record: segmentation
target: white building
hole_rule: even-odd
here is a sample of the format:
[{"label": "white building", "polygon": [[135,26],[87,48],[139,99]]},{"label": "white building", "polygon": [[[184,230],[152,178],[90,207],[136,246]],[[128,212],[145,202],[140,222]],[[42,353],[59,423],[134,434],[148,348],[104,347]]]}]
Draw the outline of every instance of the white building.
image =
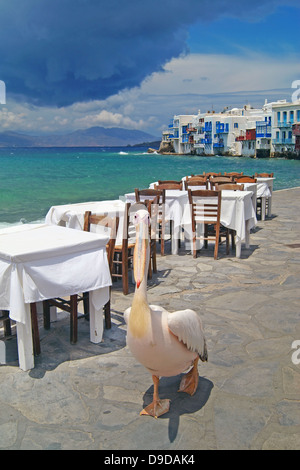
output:
[{"label": "white building", "polygon": [[261,109],[253,109],[249,106],[245,106],[241,109],[235,108],[218,113],[212,112],[201,113],[200,110],[197,115],[175,115],[169,127],[169,133],[163,133],[163,139],[169,138],[174,142],[175,153],[186,154],[197,154],[214,155],[218,154],[239,155],[243,155],[242,151],[244,147],[250,150],[249,155],[255,153],[255,144],[252,142],[249,149],[249,141],[246,146],[242,143],[246,138],[246,130],[256,128],[256,121],[265,117],[265,112]]},{"label": "white building", "polygon": [[280,154],[288,152],[292,152],[299,151],[299,142],[295,131],[297,124],[300,124],[300,100],[293,102],[286,102],[286,100],[282,100],[272,105],[272,155]]},{"label": "white building", "polygon": [[163,141],[171,141],[177,154],[221,155],[269,157],[277,153],[292,151],[300,151],[300,101],[293,103],[287,103],[285,99],[270,103],[265,102],[264,106],[258,110],[246,105],[242,108],[225,109],[220,114],[213,111],[204,113],[199,111],[197,115],[175,115],[167,131],[163,132]]}]

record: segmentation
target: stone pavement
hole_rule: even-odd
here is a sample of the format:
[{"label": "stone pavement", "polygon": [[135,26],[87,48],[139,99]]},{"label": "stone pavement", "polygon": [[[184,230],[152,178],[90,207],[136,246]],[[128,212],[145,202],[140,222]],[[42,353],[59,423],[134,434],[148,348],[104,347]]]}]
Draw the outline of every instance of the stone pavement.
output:
[{"label": "stone pavement", "polygon": [[[89,343],[89,329],[87,320],[79,319],[79,341],[74,347],[69,344],[69,318],[62,318],[46,333],[41,326],[42,353],[36,360],[36,368],[28,372],[21,371],[15,362],[0,367],[0,449],[20,449],[149,450],[254,449],[300,449],[300,365],[297,360],[300,356],[299,278],[300,272],[300,216],[299,212],[300,188],[274,192],[273,199],[273,218],[259,222],[251,238],[251,249],[242,248],[242,259],[226,256],[224,245],[220,249],[220,258],[214,262],[211,248],[194,258],[182,248],[179,255],[158,256],[158,272],[149,283],[149,303],[162,305],[170,311],[189,307],[201,312],[207,338],[209,361],[199,364],[200,379],[197,393],[192,397],[176,391],[181,377],[163,378],[160,383],[160,396],[171,398],[170,412],[158,419],[138,415],[143,406],[151,401],[153,389],[151,376],[131,355],[125,344],[126,331],[122,312],[131,305],[133,288],[128,296],[123,295],[119,284],[114,284],[112,295],[113,328],[105,331],[104,340],[99,346]],[[291,347],[295,339],[299,341],[299,353]]]}]

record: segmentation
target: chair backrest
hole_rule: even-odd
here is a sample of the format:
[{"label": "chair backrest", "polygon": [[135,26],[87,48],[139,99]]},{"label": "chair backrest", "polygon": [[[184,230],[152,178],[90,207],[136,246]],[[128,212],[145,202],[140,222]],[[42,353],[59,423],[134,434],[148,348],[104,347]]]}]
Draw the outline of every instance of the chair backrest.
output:
[{"label": "chair backrest", "polygon": [[237,177],[239,176],[243,176],[243,172],[224,172],[224,176],[233,176]]},{"label": "chair backrest", "polygon": [[210,189],[213,190],[215,189],[215,185],[218,184],[227,183],[231,183],[233,182],[232,177],[218,176],[214,177],[210,177],[209,180]]},{"label": "chair backrest", "polygon": [[96,225],[100,225],[107,228],[110,228],[109,241],[106,247],[107,253],[108,262],[111,273],[112,271],[114,252],[117,234],[119,223],[119,216],[113,216],[92,214],[91,211],[86,211],[84,217],[84,231],[90,231],[91,225],[95,224]]},{"label": "chair backrest", "polygon": [[273,178],[274,174],[275,173],[255,173],[254,177],[256,178],[259,177]]},{"label": "chair backrest", "polygon": [[164,189],[148,189],[150,188],[145,189],[141,189],[135,188],[135,198],[137,203],[139,202],[143,202],[143,200],[152,200],[156,198],[157,196],[158,200],[159,205],[160,204],[164,204],[165,202],[165,193]]},{"label": "chair backrest", "polygon": [[171,183],[166,183],[156,184],[155,187],[156,190],[168,189],[170,190],[174,189],[175,190],[182,190],[182,188],[183,184],[181,180],[181,182]]},{"label": "chair backrest", "polygon": [[239,183],[255,183],[257,182],[256,178],[255,178],[248,176],[243,176],[239,177],[235,177],[234,179],[234,182]]},{"label": "chair backrest", "polygon": [[207,177],[192,177],[185,180],[184,183],[185,190],[188,190],[189,188],[193,190],[200,189],[208,189],[208,181]]},{"label": "chair backrest", "polygon": [[[150,217],[151,223],[149,228],[149,232],[151,240],[156,240],[156,228],[158,215],[159,211],[158,196],[154,197],[156,198],[150,199],[146,199],[143,201],[136,202],[136,203],[131,205],[128,202],[126,205],[124,217],[124,232],[127,231],[128,236],[132,241],[136,235],[136,231],[134,223],[133,225],[134,214],[139,210],[143,208],[148,210]],[[125,221],[126,217],[126,223]]]},{"label": "chair backrest", "polygon": [[181,179],[180,181],[172,180],[158,180],[158,182],[156,182],[160,185],[161,184],[175,184],[180,185],[181,183]]},{"label": "chair backrest", "polygon": [[203,175],[206,176],[210,177],[211,176],[221,176],[221,172],[203,172]]},{"label": "chair backrest", "polygon": [[207,181],[209,177],[208,176],[198,175],[194,175],[186,177],[185,181],[191,181],[196,180],[205,182]]},{"label": "chair backrest", "polygon": [[193,191],[189,189],[188,192],[189,202],[191,210],[192,226],[193,232],[196,232],[196,223],[213,224],[220,224],[221,197],[221,191],[207,190],[197,190]]},{"label": "chair backrest", "polygon": [[229,183],[226,183],[222,184],[216,184],[215,187],[216,190],[238,190],[243,191],[244,189],[244,185],[242,184]]}]

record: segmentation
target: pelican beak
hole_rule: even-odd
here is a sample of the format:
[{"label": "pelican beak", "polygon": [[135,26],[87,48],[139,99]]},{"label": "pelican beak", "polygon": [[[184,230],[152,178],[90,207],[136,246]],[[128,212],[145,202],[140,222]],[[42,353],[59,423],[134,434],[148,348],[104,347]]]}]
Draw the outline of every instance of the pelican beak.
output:
[{"label": "pelican beak", "polygon": [[139,288],[141,284],[144,277],[145,270],[146,264],[146,260],[148,241],[147,233],[148,227],[145,223],[140,223],[137,228],[136,238],[136,242],[134,252],[134,276],[137,288]]}]

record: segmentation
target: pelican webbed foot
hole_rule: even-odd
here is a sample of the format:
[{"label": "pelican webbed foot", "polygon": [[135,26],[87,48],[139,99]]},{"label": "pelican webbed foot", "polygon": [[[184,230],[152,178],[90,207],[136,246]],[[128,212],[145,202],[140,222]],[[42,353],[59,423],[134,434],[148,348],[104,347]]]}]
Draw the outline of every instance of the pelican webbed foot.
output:
[{"label": "pelican webbed foot", "polygon": [[168,399],[159,399],[158,391],[159,381],[159,377],[152,375],[152,378],[154,385],[153,401],[146,407],[140,412],[140,415],[145,415],[152,416],[156,418],[168,412],[169,410],[170,404],[170,400]]},{"label": "pelican webbed foot", "polygon": [[197,366],[199,359],[199,357],[197,357],[194,362],[192,369],[185,375],[182,377],[179,388],[178,392],[184,392],[189,394],[192,396],[194,395],[197,389],[199,380],[198,370]]},{"label": "pelican webbed foot", "polygon": [[140,412],[140,415],[145,415],[152,416],[156,418],[168,412],[170,407],[170,400],[168,399],[162,399],[164,400],[160,400],[154,401],[146,407]]}]

